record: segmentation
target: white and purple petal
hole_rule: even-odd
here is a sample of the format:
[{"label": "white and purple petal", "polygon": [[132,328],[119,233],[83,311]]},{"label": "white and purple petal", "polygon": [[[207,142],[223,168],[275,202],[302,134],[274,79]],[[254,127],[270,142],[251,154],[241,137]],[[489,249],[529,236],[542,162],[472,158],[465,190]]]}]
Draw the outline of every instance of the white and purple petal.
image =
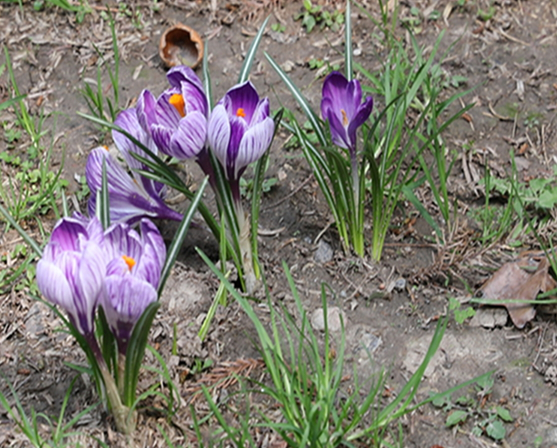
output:
[{"label": "white and purple petal", "polygon": [[167,78],[171,86],[180,89],[184,83],[193,85],[199,92],[203,93],[204,91],[203,85],[201,81],[194,71],[189,67],[182,65],[176,66],[170,69],[167,74]]},{"label": "white and purple petal", "polygon": [[182,160],[196,157],[201,152],[205,145],[207,137],[207,121],[204,115],[199,112],[195,111],[190,114],[186,115],[180,122],[178,127],[172,135],[168,147],[170,155]]},{"label": "white and purple petal", "polygon": [[156,121],[156,113],[155,111],[157,102],[155,97],[149,90],[145,89],[141,93],[138,98],[136,108],[138,121],[141,126],[145,132],[149,135],[151,134],[151,127]]},{"label": "white and purple petal", "polygon": [[181,220],[182,215],[169,208],[155,191],[155,185],[151,185],[151,194],[139,183],[132,178],[110,155],[104,148],[96,148],[91,153],[86,164],[86,179],[92,193],[88,205],[89,215],[94,216],[96,208],[97,193],[102,187],[102,172],[103,160],[106,160],[106,167],[110,209],[112,222],[119,222],[126,221],[132,223],[137,221],[142,217],[146,217],[177,220]]},{"label": "white and purple petal", "polygon": [[150,283],[127,274],[122,276],[116,275],[107,276],[105,283],[106,287],[106,292],[102,300],[102,305],[109,325],[116,338],[125,342],[129,339],[136,323],[149,304],[157,300],[157,294],[155,289]]},{"label": "white and purple petal", "polygon": [[244,134],[239,146],[238,155],[235,164],[235,178],[238,178],[242,170],[246,168],[249,164],[257,160],[265,153],[272,141],[274,130],[274,122],[269,116],[261,122],[249,128]]},{"label": "white and purple petal", "polygon": [[251,123],[254,112],[259,102],[259,96],[254,86],[249,80],[243,83],[233,87],[226,93],[225,97],[228,99],[227,106],[228,113],[233,116],[238,116],[239,109],[242,109],[245,116],[244,118],[247,123]]},{"label": "white and purple petal", "polygon": [[208,141],[211,148],[222,165],[226,167],[227,160],[227,156],[231,130],[230,127],[229,117],[225,108],[222,104],[218,104],[213,110],[208,121]]}]

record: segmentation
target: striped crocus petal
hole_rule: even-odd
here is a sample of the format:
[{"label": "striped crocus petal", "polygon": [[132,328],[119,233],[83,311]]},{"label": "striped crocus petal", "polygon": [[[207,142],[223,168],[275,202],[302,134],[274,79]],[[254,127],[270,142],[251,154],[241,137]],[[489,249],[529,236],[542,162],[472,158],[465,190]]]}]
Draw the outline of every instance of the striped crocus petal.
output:
[{"label": "striped crocus petal", "polygon": [[105,253],[110,259],[107,266],[106,293],[102,302],[110,327],[117,338],[120,352],[125,353],[128,339],[137,320],[149,304],[157,299],[157,289],[163,264],[166,256],[166,250],[163,239],[155,225],[145,218],[140,224],[141,235],[127,224],[115,224],[105,231]]},{"label": "striped crocus petal", "polygon": [[101,303],[108,323],[111,330],[119,342],[119,346],[124,352],[135,325],[149,304],[157,300],[157,293],[154,287],[148,282],[139,278],[129,275],[112,275],[107,277],[105,281],[106,291]]},{"label": "striped crocus petal", "polygon": [[327,76],[324,82],[322,90],[322,95],[321,110],[323,119],[329,122],[331,137],[334,144],[343,148],[348,149],[354,154],[356,146],[356,131],[369,117],[371,113],[373,105],[372,97],[366,97],[362,103],[362,91],[361,86],[358,80],[354,80],[348,81],[342,73],[335,71]]},{"label": "striped crocus petal", "polygon": [[195,158],[206,148],[208,103],[201,81],[190,67],[178,66],[170,69],[167,75],[171,87],[163,92],[156,100],[150,92],[144,91],[140,96],[137,107],[138,121],[151,137],[161,152],[181,160]]},{"label": "striped crocus petal", "polygon": [[111,222],[136,222],[143,217],[148,217],[160,219],[170,219],[180,221],[183,216],[166,205],[159,195],[152,191],[152,194],[148,194],[143,185],[134,180],[111,156],[104,148],[98,147],[91,152],[86,165],[86,179],[91,192],[88,207],[90,216],[94,215],[96,210],[97,193],[102,187],[102,179],[103,161],[106,161],[106,168]]},{"label": "striped crocus petal", "polygon": [[[142,185],[148,195],[155,198],[157,197],[164,198],[166,191],[166,185],[148,178],[135,171],[140,170],[150,171],[150,169],[132,155],[135,153],[150,160],[150,155],[121,132],[113,131],[112,136],[118,149],[129,167],[132,171],[131,174],[134,180]],[[143,127],[140,125],[136,107],[122,111],[118,116],[114,124],[120,127],[134,138],[156,156],[159,150],[150,135],[144,131]]]},{"label": "striped crocus petal", "polygon": [[274,123],[270,115],[268,98],[260,99],[253,85],[249,81],[231,88],[224,97],[214,109],[209,119],[208,130],[208,141],[211,148],[224,168],[229,182],[237,181],[249,164],[259,159],[267,149],[271,143],[274,131]]},{"label": "striped crocus petal", "polygon": [[[70,321],[82,335],[92,334],[94,327],[94,317],[99,298],[102,292],[106,263],[102,247],[97,240],[96,225],[90,227],[85,221],[79,224],[80,218],[64,218],[55,228],[56,233],[46,246],[41,259],[37,265],[36,276],[39,289],[46,299],[64,309],[68,315]],[[74,238],[74,244],[67,244],[68,240]],[[80,224],[82,229],[76,229]]]},{"label": "striped crocus petal", "polygon": [[225,168],[228,164],[228,150],[231,133],[231,127],[228,114],[225,108],[222,104],[217,104],[210,116],[208,124],[208,142],[216,157]]},{"label": "striped crocus petal", "polygon": [[156,289],[159,285],[161,271],[166,260],[166,247],[163,239],[157,227],[148,219],[143,219],[140,224],[141,235],[143,250],[142,256],[138,261],[136,268],[138,276],[152,284]]},{"label": "striped crocus petal", "polygon": [[146,134],[151,135],[151,128],[152,124],[156,123],[156,105],[157,101],[155,97],[149,90],[145,89],[140,94],[137,101],[136,110],[138,121],[140,125]]},{"label": "striped crocus petal", "polygon": [[259,159],[265,152],[269,146],[271,144],[274,132],[274,122],[269,116],[261,122],[252,127],[246,131],[241,140],[235,165],[235,177],[238,178],[249,164]]},{"label": "striped crocus petal", "polygon": [[171,128],[160,125],[153,125],[152,130],[153,138],[162,151],[171,156],[181,160],[195,158],[204,149],[207,136],[207,121],[204,115],[199,112],[195,111],[181,119],[176,128]]}]

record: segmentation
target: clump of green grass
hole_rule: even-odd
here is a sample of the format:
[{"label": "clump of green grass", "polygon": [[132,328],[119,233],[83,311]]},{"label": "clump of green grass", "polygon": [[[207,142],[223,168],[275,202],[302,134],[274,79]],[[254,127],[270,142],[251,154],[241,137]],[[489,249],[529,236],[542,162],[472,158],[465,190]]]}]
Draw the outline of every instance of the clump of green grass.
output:
[{"label": "clump of green grass", "polygon": [[[82,410],[66,422],[66,412],[74,385],[79,376],[76,376],[72,381],[64,397],[59,415],[54,418],[49,416],[44,413],[36,413],[32,407],[29,413],[24,408],[18,395],[14,387],[4,378],[10,390],[10,394],[5,394],[0,391],[0,404],[29,442],[33,448],[63,448],[75,446],[71,439],[83,434],[71,429],[85,416],[93,411],[100,403],[93,404]],[[43,427],[45,423],[48,428],[46,436]]]},{"label": "clump of green grass", "polygon": [[[449,318],[440,319],[424,359],[416,371],[390,402],[385,403],[382,398],[385,377],[381,371],[374,377],[361,382],[354,368],[350,387],[343,386],[343,379],[346,372],[344,327],[333,343],[327,324],[327,286],[323,285],[321,290],[325,327],[322,343],[319,334],[313,330],[287,265],[283,265],[296,307],[297,317],[277,310],[268,295],[267,305],[270,311],[270,329],[260,320],[249,300],[239,294],[207,256],[200,252],[202,257],[251,320],[257,332],[259,348],[270,382],[256,383],[255,389],[273,401],[280,411],[281,417],[278,422],[261,411],[256,426],[271,429],[279,434],[288,447],[297,448],[301,446],[330,448],[348,446],[358,442],[365,443],[369,446],[391,446],[388,439],[390,425],[403,416],[424,405],[471,384],[478,379],[464,383],[446,392],[431,397],[416,404],[414,400],[428,364],[438,349]],[[239,446],[255,446],[249,432],[231,425],[206,390],[205,395],[213,415],[219,423],[222,433]]]}]

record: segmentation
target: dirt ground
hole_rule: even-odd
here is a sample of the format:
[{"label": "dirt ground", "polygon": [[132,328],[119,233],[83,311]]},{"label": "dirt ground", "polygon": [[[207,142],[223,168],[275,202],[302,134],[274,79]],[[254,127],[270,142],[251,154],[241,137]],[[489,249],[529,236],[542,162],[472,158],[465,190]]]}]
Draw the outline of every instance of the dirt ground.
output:
[{"label": "dirt ground", "polygon": [[[510,173],[510,151],[514,150],[521,180],[550,176],[557,159],[555,124],[557,101],[557,4],[553,1],[421,0],[400,3],[400,18],[412,19],[418,9],[420,22],[414,24],[418,43],[431,47],[441,30],[445,30],[442,50],[449,48],[443,68],[450,77],[466,77],[464,88],[477,87],[463,100],[477,103],[466,118],[455,122],[445,137],[458,156],[448,184],[458,207],[459,224],[442,246],[434,242],[431,229],[404,201],[393,225],[403,232],[389,233],[382,261],[378,264],[344,255],[329,212],[300,150],[284,144],[288,134],[281,130],[272,149],[272,162],[268,175],[279,180],[262,199],[260,253],[273,301],[292,311],[294,305],[280,264],[284,259],[290,268],[309,314],[321,308],[320,287],[325,281],[332,289],[328,306],[341,309],[345,317],[348,365],[355,363],[363,379],[382,367],[388,372],[386,391],[397,391],[421,361],[440,315],[446,312],[449,296],[463,300],[486,281],[490,272],[517,255],[505,241],[486,249],[473,237],[478,228],[468,211],[484,202],[480,181],[488,164],[494,177]],[[294,16],[301,11],[301,2],[276,0],[194,1],[176,0],[169,2],[127,2],[132,16],[115,12],[122,61],[120,77],[122,107],[132,104],[144,87],[158,94],[166,87],[165,70],[158,56],[158,42],[164,29],[178,20],[194,28],[207,40],[215,99],[223,95],[237,77],[246,49],[266,14],[285,28],[282,32],[267,29],[250,78],[261,94],[270,96],[272,109],[282,105],[297,111],[289,93],[262,56],[265,50],[278,61],[317,108],[322,80],[307,64],[316,57],[334,64],[342,60],[343,33],[327,29],[306,33]],[[427,405],[403,419],[404,447],[557,447],[557,398],[552,371],[557,368],[557,329],[554,314],[539,308],[537,317],[520,331],[507,321],[504,309],[488,315],[494,322],[479,324],[478,319],[459,324],[452,320],[418,394],[419,402],[431,392],[444,390],[494,369],[494,389],[484,402],[485,409],[499,405],[509,410],[514,422],[505,424],[507,434],[502,443],[471,432],[476,416],[454,430],[444,427],[447,411]],[[88,112],[80,91],[86,78],[96,79],[96,46],[110,61],[112,41],[99,3],[80,25],[73,15],[51,8],[36,13],[31,4],[1,3],[0,8],[0,40],[10,53],[20,92],[27,93],[31,111],[59,112],[53,133],[57,160],[66,151],[64,173],[72,193],[80,190],[75,175],[84,175],[86,156],[103,136],[75,112]],[[185,403],[189,401],[202,374],[191,375],[192,369],[204,361],[261,376],[257,351],[246,334],[254,334],[247,318],[235,304],[219,309],[206,340],[201,342],[196,335],[219,284],[193,250],[196,245],[215,257],[219,248],[205,229],[193,229],[163,296],[161,310],[152,330],[151,342],[167,362]],[[71,338],[58,330],[61,322],[43,305],[29,298],[25,291],[13,291],[0,298],[0,373],[14,386],[25,408],[56,416],[75,372],[64,363],[84,362]],[[137,431],[129,441],[115,432],[107,414],[99,407],[78,422],[77,430],[113,446],[151,447],[166,446],[158,424],[177,445],[195,444],[188,406],[181,406],[170,426],[150,402],[141,411]],[[371,71],[380,68],[384,54],[377,26],[355,7],[353,13],[355,60]],[[68,419],[98,399],[89,378],[83,374],[73,389],[67,415]],[[0,410],[0,446],[29,446],[6,413]],[[0,77],[0,103],[11,95],[7,73]],[[16,238],[12,233],[0,236],[1,251],[10,250]],[[193,186],[200,178],[200,171],[191,163],[186,169]],[[371,0],[362,6],[378,20],[379,7]],[[163,222],[164,235],[169,241],[176,226]],[[272,446],[272,436],[259,434],[260,446]],[[147,389],[153,376],[144,375],[139,386]],[[520,250],[536,247],[532,238],[525,240]],[[92,439],[81,435],[82,446],[96,446]],[[488,21],[479,20],[480,11],[494,12]],[[0,123],[11,119],[10,111],[2,111]],[[342,2],[327,2],[323,6],[331,11]],[[437,20],[426,20],[433,10],[441,13]],[[173,335],[177,335],[176,354],[172,355]],[[133,25],[139,11],[142,15],[139,28]],[[7,143],[0,138],[0,149],[5,152]],[[420,192],[427,204],[430,191]],[[433,204],[429,210],[441,222]],[[262,318],[266,319],[265,307],[259,307]],[[376,109],[384,107],[377,98]],[[4,165],[1,176],[9,175]]]}]

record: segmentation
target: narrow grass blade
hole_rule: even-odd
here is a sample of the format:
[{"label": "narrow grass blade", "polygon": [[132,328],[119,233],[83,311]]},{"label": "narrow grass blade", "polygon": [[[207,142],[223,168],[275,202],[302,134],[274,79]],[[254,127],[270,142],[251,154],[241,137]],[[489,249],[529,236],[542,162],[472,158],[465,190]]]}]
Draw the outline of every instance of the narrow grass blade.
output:
[{"label": "narrow grass blade", "polygon": [[258,226],[262,192],[262,188],[264,180],[265,171],[268,161],[270,153],[270,148],[278,130],[281,122],[284,110],[281,107],[275,114],[273,118],[275,126],[273,138],[269,148],[257,163],[253,182],[253,190],[251,216],[251,238],[252,254],[254,265],[256,279],[260,277],[260,269],[258,255]]},{"label": "narrow grass blade", "polygon": [[137,384],[140,369],[143,359],[148,336],[153,321],[160,306],[160,302],[157,301],[150,304],[145,310],[135,325],[130,338],[126,356],[124,394],[122,401],[125,406],[130,407],[135,404],[135,400]]},{"label": "narrow grass blade", "polygon": [[102,225],[105,230],[110,226],[110,210],[109,191],[108,186],[107,175],[106,158],[103,158],[102,177],[101,188],[98,199],[97,203],[99,204],[99,219]]},{"label": "narrow grass blade", "polygon": [[205,253],[198,248],[195,249],[201,257],[213,272],[225,286],[225,287],[232,296],[240,305],[251,321],[253,322],[261,342],[264,353],[268,356],[272,357],[272,352],[270,348],[274,345],[263,325],[258,318],[248,300],[240,294],[232,284],[228,280],[223,272],[215,266],[215,265],[208,257]]},{"label": "narrow grass blade", "polygon": [[176,173],[173,172],[162,160],[162,159],[155,154],[148,148],[133,136],[123,129],[116,125],[106,120],[86,114],[78,112],[76,114],[92,122],[118,132],[124,135],[131,141],[147,154],[148,158],[141,158],[141,156],[131,151],[130,155],[144,163],[158,173],[164,178],[165,177],[177,184],[183,184],[183,182]]},{"label": "narrow grass blade", "polygon": [[419,213],[434,230],[439,239],[442,240],[443,236],[442,232],[439,226],[436,222],[431,215],[415,195],[413,189],[410,185],[402,186],[402,193],[410,203],[412,203]]},{"label": "narrow grass blade", "polygon": [[353,79],[352,48],[352,38],[351,15],[351,0],[346,0],[345,19],[345,72],[347,80],[350,81]]},{"label": "narrow grass blade", "polygon": [[[163,370],[155,369],[152,370],[155,371],[161,376],[168,389],[169,393],[165,398],[165,400],[167,403],[167,409],[168,417],[173,416],[180,406],[180,392],[172,380],[172,376],[169,371],[168,367],[164,359],[159,352],[149,345],[147,345],[147,349],[157,360]],[[176,407],[174,406],[176,403]]]},{"label": "narrow grass blade", "polygon": [[9,212],[0,204],[0,212],[4,217],[4,218],[19,234],[28,245],[36,254],[38,257],[42,257],[42,250],[37,242],[29,235],[23,229],[13,218]]},{"label": "narrow grass blade", "polygon": [[26,98],[27,95],[20,95],[18,96],[13,98],[5,101],[0,104],[0,111],[4,110],[8,108],[22,100]]},{"label": "narrow grass blade", "polygon": [[116,340],[107,322],[104,310],[101,305],[98,310],[98,315],[96,320],[95,331],[97,338],[100,342],[100,346],[103,357],[110,371],[114,375],[117,371],[117,349]]},{"label": "narrow grass blade", "polygon": [[210,325],[218,307],[223,301],[223,299],[226,300],[227,291],[223,283],[221,282],[210,307],[198,333],[198,336],[202,342],[206,337],[210,327]]},{"label": "narrow grass blade", "polygon": [[270,16],[268,16],[263,23],[259,29],[256,35],[249,48],[241,68],[238,80],[239,84],[244,82],[248,80],[252,65],[259,45],[267,24],[269,20]]},{"label": "narrow grass blade", "polygon": [[158,290],[159,298],[162,293],[166,282],[185,238],[194,215],[201,200],[203,194],[208,182],[208,176],[203,181],[191,202],[168,250],[166,259],[161,274],[161,278]]},{"label": "narrow grass blade", "polygon": [[307,117],[318,138],[321,145],[326,146],[327,144],[326,134],[320,120],[311,107],[306,99],[297,87],[274,59],[267,53],[265,53],[266,58],[290,91]]},{"label": "narrow grass blade", "polygon": [[208,56],[209,58],[208,49],[208,43],[206,40],[204,47],[204,51],[202,65],[203,81],[203,85],[205,93],[207,100],[209,111],[213,110],[213,104],[212,87],[210,73],[208,65]]}]

